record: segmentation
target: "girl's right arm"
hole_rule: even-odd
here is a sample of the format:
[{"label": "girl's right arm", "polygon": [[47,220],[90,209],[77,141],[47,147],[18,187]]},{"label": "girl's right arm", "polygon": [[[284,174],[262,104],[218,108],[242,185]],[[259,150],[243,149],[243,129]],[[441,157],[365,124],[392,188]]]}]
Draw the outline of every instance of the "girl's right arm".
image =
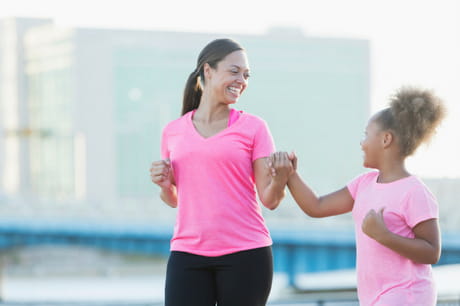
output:
[{"label": "girl's right arm", "polygon": [[177,207],[177,191],[173,174],[169,158],[165,160],[162,160],[153,162],[150,169],[150,173],[152,182],[158,185],[161,189],[160,198],[168,205],[174,208]]},{"label": "girl's right arm", "polygon": [[332,193],[319,197],[314,193],[310,187],[306,184],[304,182],[297,172],[293,173],[288,180],[288,187],[291,194],[298,205],[306,214],[312,217],[324,217],[337,215],[346,213],[352,210],[354,201],[347,188],[345,187]]},{"label": "girl's right arm", "polygon": [[302,179],[297,172],[297,158],[293,152],[289,156],[295,170],[288,180],[288,187],[291,194],[298,205],[306,214],[312,217],[324,217],[337,215],[346,213],[351,211],[353,207],[354,201],[347,187],[345,187],[332,193],[319,197],[314,192]]}]

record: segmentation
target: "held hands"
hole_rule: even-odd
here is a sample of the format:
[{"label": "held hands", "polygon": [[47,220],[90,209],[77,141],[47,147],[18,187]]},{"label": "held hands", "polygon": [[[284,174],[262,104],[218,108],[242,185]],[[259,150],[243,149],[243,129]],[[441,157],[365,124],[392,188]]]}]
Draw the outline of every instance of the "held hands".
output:
[{"label": "held hands", "polygon": [[150,174],[152,182],[156,184],[162,188],[170,188],[174,183],[173,172],[171,166],[170,160],[169,159],[165,159],[165,160],[156,161],[152,163],[150,170]]},{"label": "held hands", "polygon": [[277,179],[282,179],[287,181],[290,175],[296,171],[297,163],[297,157],[293,152],[289,154],[286,152],[275,152],[268,157],[267,162],[267,166],[271,176]]},{"label": "held hands", "polygon": [[369,211],[363,220],[362,225],[362,229],[365,234],[377,241],[384,237],[388,231],[388,230],[384,222],[383,214],[384,208],[383,206],[377,213],[373,208]]}]

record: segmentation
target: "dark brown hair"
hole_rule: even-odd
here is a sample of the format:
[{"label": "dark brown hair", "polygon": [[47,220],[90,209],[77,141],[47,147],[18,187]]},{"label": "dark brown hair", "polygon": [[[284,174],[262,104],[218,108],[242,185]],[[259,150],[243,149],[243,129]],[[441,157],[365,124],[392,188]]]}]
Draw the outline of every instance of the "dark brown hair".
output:
[{"label": "dark brown hair", "polygon": [[204,48],[200,53],[198,57],[196,68],[188,77],[184,91],[183,100],[182,115],[190,111],[198,108],[202,93],[202,87],[201,83],[205,83],[203,67],[205,63],[208,63],[211,67],[215,69],[218,63],[231,53],[238,50],[244,50],[244,48],[235,41],[231,39],[217,39],[212,41],[207,45]]},{"label": "dark brown hair", "polygon": [[429,140],[435,132],[437,127],[446,115],[446,110],[443,101],[430,90],[413,87],[402,87],[390,98],[390,107],[381,111],[375,119],[381,126],[383,130],[390,130],[396,135],[400,150],[401,155],[405,157],[413,154],[419,145],[424,142]]}]

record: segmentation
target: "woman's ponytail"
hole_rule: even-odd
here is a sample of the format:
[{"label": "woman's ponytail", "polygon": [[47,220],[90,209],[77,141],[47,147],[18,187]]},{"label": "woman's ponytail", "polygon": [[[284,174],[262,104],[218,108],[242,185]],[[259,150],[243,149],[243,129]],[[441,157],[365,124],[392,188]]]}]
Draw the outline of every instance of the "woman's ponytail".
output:
[{"label": "woman's ponytail", "polygon": [[202,90],[200,82],[199,71],[196,70],[190,74],[187,80],[183,96],[183,105],[181,115],[183,115],[190,111],[198,108],[202,94]]}]

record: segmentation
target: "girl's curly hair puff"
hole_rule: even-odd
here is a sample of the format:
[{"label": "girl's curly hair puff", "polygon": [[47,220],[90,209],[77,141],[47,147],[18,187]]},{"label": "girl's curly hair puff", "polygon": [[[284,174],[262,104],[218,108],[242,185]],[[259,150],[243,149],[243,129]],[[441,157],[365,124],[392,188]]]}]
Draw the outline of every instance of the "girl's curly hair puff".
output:
[{"label": "girl's curly hair puff", "polygon": [[379,122],[384,130],[390,130],[396,135],[402,156],[408,156],[414,153],[418,146],[422,143],[429,140],[435,132],[437,127],[446,115],[446,109],[442,100],[429,90],[412,87],[401,87],[390,99],[390,107],[382,111],[376,120]]}]

